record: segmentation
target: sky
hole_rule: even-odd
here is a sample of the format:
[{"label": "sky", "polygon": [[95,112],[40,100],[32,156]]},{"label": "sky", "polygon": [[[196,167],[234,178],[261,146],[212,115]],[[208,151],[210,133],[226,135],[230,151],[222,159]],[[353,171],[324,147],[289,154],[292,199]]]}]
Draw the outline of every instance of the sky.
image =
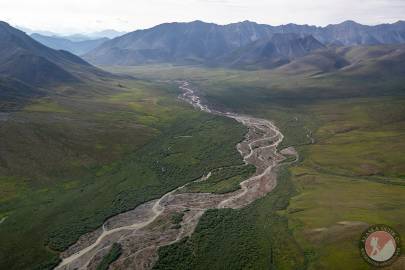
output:
[{"label": "sky", "polygon": [[85,33],[107,29],[114,29],[120,31],[130,31],[148,28],[161,23],[178,21],[183,22],[198,20],[223,24],[248,20],[266,24],[277,25],[291,23],[316,25],[321,26],[337,23],[347,20],[353,20],[363,24],[373,25],[383,23],[391,23],[401,20],[405,20],[405,0],[278,0],[141,0],[0,0],[0,20],[5,21],[14,26],[26,27],[32,29],[50,31],[63,34]]}]

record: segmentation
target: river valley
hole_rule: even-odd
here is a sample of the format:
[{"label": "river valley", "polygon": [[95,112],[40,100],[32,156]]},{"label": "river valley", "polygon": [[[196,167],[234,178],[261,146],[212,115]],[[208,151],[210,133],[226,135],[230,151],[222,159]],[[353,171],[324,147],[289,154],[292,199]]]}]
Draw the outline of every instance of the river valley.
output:
[{"label": "river valley", "polygon": [[[183,93],[179,98],[190,104],[196,108],[205,112],[231,118],[247,127],[248,131],[243,141],[235,146],[243,158],[244,162],[255,166],[257,171],[254,175],[240,183],[240,190],[224,194],[200,193],[187,193],[185,189],[186,185],[171,191],[159,198],[141,205],[130,211],[118,215],[109,219],[97,230],[82,236],[79,241],[61,254],[62,261],[56,269],[61,270],[86,269],[96,269],[103,258],[109,251],[113,243],[120,243],[122,247],[122,254],[115,262],[111,264],[110,269],[151,269],[158,258],[157,252],[159,247],[171,244],[192,234],[200,218],[207,209],[218,208],[229,208],[236,209],[241,208],[264,196],[273,190],[277,183],[276,168],[285,158],[281,153],[285,155],[298,156],[293,148],[283,149],[280,154],[277,148],[283,140],[283,135],[271,121],[234,113],[217,111],[202,103],[201,99],[188,82],[180,82],[180,88]],[[180,226],[172,226],[171,217],[176,213],[184,213]],[[212,174],[208,174],[195,181],[206,181]]]}]

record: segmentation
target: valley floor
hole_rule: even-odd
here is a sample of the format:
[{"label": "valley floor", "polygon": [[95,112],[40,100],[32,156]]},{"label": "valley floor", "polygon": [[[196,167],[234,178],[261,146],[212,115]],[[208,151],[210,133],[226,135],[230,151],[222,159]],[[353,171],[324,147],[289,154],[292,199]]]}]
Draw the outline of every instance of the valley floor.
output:
[{"label": "valley floor", "polygon": [[[235,191],[221,194],[209,193],[187,193],[187,184],[173,190],[156,200],[143,204],[132,210],[107,220],[99,230],[84,236],[74,245],[61,255],[65,258],[56,269],[97,269],[100,262],[111,248],[112,242],[120,245],[123,254],[109,267],[116,269],[147,269],[152,268],[157,258],[156,251],[161,247],[175,243],[191,235],[204,212],[209,209],[221,209],[225,208],[238,209],[243,208],[272,191],[276,185],[276,175],[275,170],[285,158],[277,152],[277,146],[282,142],[283,136],[273,124],[268,120],[214,111],[205,105],[201,104],[199,98],[185,81],[180,87],[184,92],[181,98],[194,106],[208,113],[231,118],[245,125],[249,130],[243,141],[236,145],[246,164],[238,167],[254,164],[257,173],[240,183],[240,188]],[[218,167],[193,183],[211,182],[210,176],[218,171],[226,170],[230,167]],[[293,148],[284,153],[291,155],[297,155]]]},{"label": "valley floor", "polygon": [[145,202],[156,198],[216,168],[242,165],[243,161],[234,146],[243,139],[246,129],[232,120],[195,111],[192,107],[177,99],[180,91],[167,85],[136,80],[104,81],[107,86],[83,85],[68,94],[65,89],[55,89],[55,94],[44,98],[36,99],[22,109],[9,113],[9,117],[0,123],[0,198],[0,239],[0,269],[46,269],[55,267],[60,261],[59,254],[77,241],[80,236],[96,229],[108,218],[132,209]]},{"label": "valley floor", "polygon": [[[359,255],[358,240],[369,224],[383,223],[394,227],[401,235],[405,235],[405,120],[405,98],[402,88],[397,88],[401,80],[383,80],[376,86],[365,85],[356,77],[340,77],[305,74],[296,75],[276,73],[269,71],[242,71],[191,67],[145,66],[127,68],[106,67],[106,69],[132,75],[138,79],[111,80],[100,85],[79,85],[74,89],[56,89],[54,95],[35,99],[20,110],[6,113],[0,119],[0,253],[0,269],[52,269],[61,262],[59,255],[64,251],[67,258],[82,248],[83,242],[75,245],[82,235],[93,232],[90,242],[94,242],[99,234],[112,228],[106,220],[140,206],[153,207],[153,202],[169,192],[211,173],[209,178],[189,184],[183,188],[192,198],[201,192],[213,193],[220,197],[230,192],[238,192],[239,184],[254,173],[252,166],[246,165],[240,155],[247,149],[234,149],[247,132],[247,128],[229,118],[197,111],[177,98],[180,93],[176,81],[188,80],[201,98],[200,105],[209,104],[218,110],[272,120],[284,136],[278,150],[294,147],[299,155],[298,161],[294,155],[277,168],[277,184],[271,192],[243,208],[229,209],[214,206],[196,219],[186,238],[159,248],[154,269],[371,269]],[[114,245],[110,250],[106,249],[93,263],[119,269],[128,252],[124,247]],[[176,232],[191,213],[170,213],[161,225],[169,226]],[[403,269],[405,261],[402,257],[388,269]]]},{"label": "valley floor", "polygon": [[[358,243],[361,233],[371,224],[387,224],[396,229],[401,235],[405,235],[405,181],[405,157],[403,153],[405,149],[405,99],[399,88],[397,95],[384,95],[367,97],[367,90],[363,96],[347,98],[343,92],[341,97],[328,98],[328,93],[309,99],[284,99],[281,91],[275,96],[271,87],[257,86],[258,82],[263,85],[267,75],[270,85],[275,84],[269,80],[275,76],[269,72],[249,72],[160,66],[121,69],[120,71],[151,79],[190,79],[208,102],[225,107],[232,111],[274,120],[286,137],[281,147],[294,146],[300,154],[300,163],[280,170],[277,188],[267,196],[248,207],[240,210],[212,210],[205,214],[191,237],[179,243],[160,249],[157,269],[205,269],[226,269],[230,266],[234,269],[267,269],[273,267],[277,269],[372,269],[359,255]],[[291,82],[297,79],[286,76],[284,83],[279,76],[278,89],[286,87],[287,95]],[[405,260],[402,256],[390,269],[403,269]],[[315,91],[338,91],[339,87],[331,84],[330,89],[326,88]],[[302,83],[316,85],[316,78]],[[297,96],[303,96],[303,92],[297,92]],[[342,86],[349,82],[342,80]]]}]

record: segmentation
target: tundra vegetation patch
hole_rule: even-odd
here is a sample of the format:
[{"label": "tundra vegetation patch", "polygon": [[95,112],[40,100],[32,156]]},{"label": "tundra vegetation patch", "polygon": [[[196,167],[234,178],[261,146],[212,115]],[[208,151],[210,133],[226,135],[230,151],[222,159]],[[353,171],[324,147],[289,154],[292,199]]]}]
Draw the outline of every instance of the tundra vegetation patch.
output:
[{"label": "tundra vegetation patch", "polygon": [[[172,246],[161,248],[161,258],[156,267],[172,266],[185,258],[187,262],[196,262],[207,267],[212,260],[211,250],[226,250],[223,245],[234,243],[232,239],[246,238],[244,232],[251,226],[257,226],[243,243],[246,254],[252,249],[268,254],[271,246],[277,243],[271,234],[267,237],[252,237],[263,228],[277,228],[275,235],[282,235],[278,232],[283,229],[295,245],[298,256],[290,249],[272,259],[275,265],[283,269],[294,269],[294,259],[288,267],[289,260],[303,256],[301,261],[295,261],[300,267],[336,269],[368,269],[369,265],[361,257],[358,250],[358,239],[369,224],[387,224],[404,236],[405,230],[402,218],[405,214],[405,206],[402,199],[405,195],[404,168],[405,136],[405,101],[400,84],[395,86],[387,79],[386,87],[377,87],[379,92],[370,97],[370,89],[354,76],[339,78],[328,75],[318,79],[297,75],[281,74],[275,71],[257,71],[249,72],[194,68],[185,70],[180,67],[150,66],[149,69],[126,68],[126,72],[150,79],[163,76],[178,79],[188,77],[208,102],[230,110],[273,120],[286,137],[281,147],[294,146],[300,154],[299,163],[286,168],[290,181],[286,182],[294,193],[280,192],[285,204],[274,213],[264,202],[278,193],[277,189],[265,198],[250,206],[247,215],[251,214],[253,208],[257,208],[257,214],[246,220],[241,217],[227,220],[229,228],[240,227],[235,237],[223,232],[213,222],[211,230],[208,225],[200,235],[202,227],[197,227],[195,234],[187,240]],[[237,251],[224,254],[225,262],[238,262],[242,265],[257,265],[257,257],[241,257]],[[271,215],[280,227],[268,225],[273,221],[260,219],[260,215]],[[219,215],[237,215],[237,210],[214,210]],[[392,269],[401,269],[405,260],[401,257],[392,265]],[[346,86],[356,92],[357,97],[347,97],[347,93],[341,88]],[[215,221],[213,213],[207,212],[201,219],[202,225],[207,219]],[[222,261],[218,258],[219,270]],[[279,183],[283,183],[281,173]],[[213,238],[204,236],[213,234]],[[155,72],[160,69],[166,72]],[[359,85],[355,90],[353,85]],[[292,92],[296,98],[291,98]],[[286,267],[281,267],[283,261]]]},{"label": "tundra vegetation patch", "polygon": [[[0,225],[0,255],[1,267],[6,269],[51,268],[59,262],[58,253],[77,241],[80,236],[99,227],[106,218],[136,207],[194,179],[198,179],[209,171],[219,167],[238,166],[244,164],[234,145],[243,139],[246,129],[232,120],[200,113],[177,99],[178,91],[170,85],[130,80],[110,82],[112,91],[95,95],[90,98],[78,95],[71,97],[55,95],[43,100],[35,100],[23,110],[14,112],[0,127],[2,153],[0,161],[0,218],[7,217]],[[87,91],[93,85],[87,85]]]}]

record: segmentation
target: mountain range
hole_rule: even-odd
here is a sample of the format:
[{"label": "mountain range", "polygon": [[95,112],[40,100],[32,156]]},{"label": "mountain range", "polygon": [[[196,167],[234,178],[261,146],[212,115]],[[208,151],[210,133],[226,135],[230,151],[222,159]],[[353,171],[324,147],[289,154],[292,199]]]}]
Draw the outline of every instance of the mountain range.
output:
[{"label": "mountain range", "polygon": [[[29,36],[23,32],[12,27],[6,23],[0,21],[0,85],[3,90],[0,94],[2,97],[35,93],[47,86],[60,84],[75,83],[94,78],[107,77],[111,75],[93,66],[86,61],[99,65],[134,65],[154,63],[193,64],[248,69],[270,68],[283,73],[310,73],[314,75],[323,73],[339,71],[343,74],[356,74],[360,76],[367,76],[371,74],[375,77],[384,72],[400,75],[404,73],[405,47],[403,40],[405,27],[403,22],[373,26],[365,26],[348,21],[338,25],[330,25],[325,28],[290,24],[276,27],[246,21],[227,25],[220,25],[198,21],[188,23],[168,23],[144,30],[140,30],[106,41],[86,54],[83,59],[65,50],[55,50],[36,41],[32,38],[45,38],[38,35]],[[18,93],[12,90],[18,88]]]},{"label": "mountain range", "polygon": [[30,35],[34,34],[38,34],[46,36],[55,36],[64,38],[68,39],[72,41],[80,41],[92,39],[107,38],[111,39],[125,34],[128,32],[113,30],[115,29],[107,29],[95,32],[82,33],[76,34],[69,34],[69,35],[57,33],[49,31],[40,30],[36,30],[25,27],[20,26],[16,26],[14,27]]},{"label": "mountain range", "polygon": [[[368,26],[349,21],[324,27],[290,24],[278,26],[273,26],[246,21],[227,25],[221,25],[199,21],[187,23],[165,23],[146,30],[138,30],[105,42],[96,48],[84,55],[85,60],[98,65],[135,65],[153,63],[198,64],[241,66],[245,63],[255,63],[254,57],[258,58],[261,67],[272,67],[289,62],[296,57],[300,57],[324,46],[344,46],[367,45],[400,44],[405,43],[405,22],[401,21],[393,24],[385,24],[373,26]],[[274,36],[284,42],[276,43],[272,40]],[[263,63],[263,58],[272,58],[269,62]],[[289,49],[288,55],[284,54],[286,45]],[[305,49],[305,42],[310,42]],[[293,33],[294,38],[290,38]],[[280,37],[286,35],[284,39]]]},{"label": "mountain range", "polygon": [[37,41],[48,47],[58,50],[65,50],[77,55],[80,56],[86,53],[100,45],[107,40],[115,38],[122,35],[126,34],[126,32],[118,31],[112,29],[108,29],[96,32],[85,33],[65,35],[60,34],[48,31],[36,30],[24,27],[15,27],[29,35]]},{"label": "mountain range", "polygon": [[34,39],[39,42],[48,47],[59,50],[64,50],[80,56],[88,52],[97,47],[110,38],[108,38],[88,39],[77,37],[72,37],[71,39],[57,36],[47,36],[35,33],[30,35]]}]

